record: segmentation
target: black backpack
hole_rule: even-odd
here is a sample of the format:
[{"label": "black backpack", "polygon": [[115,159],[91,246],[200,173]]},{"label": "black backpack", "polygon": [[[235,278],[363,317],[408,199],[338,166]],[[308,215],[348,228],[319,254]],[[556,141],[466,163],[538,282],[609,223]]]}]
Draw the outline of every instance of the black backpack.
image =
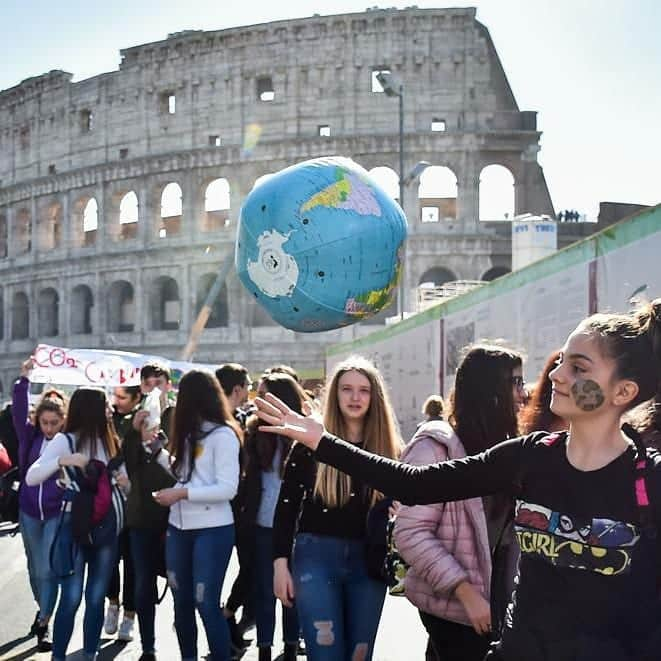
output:
[{"label": "black backpack", "polygon": [[18,493],[20,481],[20,476],[18,466],[13,466],[2,475],[0,477],[0,521],[7,522],[17,523],[19,510],[18,503]]}]

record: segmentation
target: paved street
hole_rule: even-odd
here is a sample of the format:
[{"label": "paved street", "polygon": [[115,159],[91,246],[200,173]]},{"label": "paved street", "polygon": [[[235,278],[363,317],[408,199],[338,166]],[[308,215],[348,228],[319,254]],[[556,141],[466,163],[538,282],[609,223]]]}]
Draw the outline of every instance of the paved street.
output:
[{"label": "paved street", "polygon": [[[0,661],[15,661],[32,659],[46,661],[50,658],[50,654],[37,654],[35,646],[36,639],[26,635],[36,612],[29,587],[21,536],[10,536],[8,527],[0,523]],[[380,625],[374,661],[416,661],[424,659],[424,651],[426,638],[415,609],[404,598],[388,598]],[[160,661],[176,661],[179,657],[177,642],[172,626],[172,605],[169,593],[162,605],[158,608],[156,627]],[[103,635],[100,661],[116,659],[123,661],[136,660],[141,656],[136,627],[136,640],[125,645]],[[70,654],[67,658],[71,661],[82,659],[82,619],[83,609],[81,605],[72,641],[69,647]],[[227,591],[236,572],[236,564],[233,558],[225,585]],[[243,657],[244,661],[257,661],[257,652],[253,645]],[[200,625],[200,654],[207,652],[203,629]],[[276,630],[276,641],[280,634]]]}]

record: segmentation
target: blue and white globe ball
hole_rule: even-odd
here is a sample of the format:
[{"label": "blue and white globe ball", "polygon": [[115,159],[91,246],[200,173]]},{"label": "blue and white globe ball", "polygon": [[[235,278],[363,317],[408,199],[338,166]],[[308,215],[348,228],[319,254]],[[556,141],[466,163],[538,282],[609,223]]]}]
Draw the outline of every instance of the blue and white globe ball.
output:
[{"label": "blue and white globe ball", "polygon": [[369,318],[392,303],[400,275],[401,253],[407,230],[406,218],[399,205],[372,180],[363,168],[347,158],[323,158],[306,161],[280,171],[256,186],[247,197],[241,210],[235,256],[236,269],[242,283],[276,322],[293,331],[314,332],[336,329]]}]

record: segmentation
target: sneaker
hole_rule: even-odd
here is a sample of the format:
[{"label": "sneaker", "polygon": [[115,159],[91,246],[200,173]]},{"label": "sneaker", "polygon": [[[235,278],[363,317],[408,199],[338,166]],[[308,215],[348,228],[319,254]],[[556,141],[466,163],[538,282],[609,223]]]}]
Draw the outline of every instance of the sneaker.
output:
[{"label": "sneaker", "polygon": [[48,625],[39,625],[37,628],[37,650],[40,652],[47,652],[52,650],[52,639],[50,630]]},{"label": "sneaker", "polygon": [[132,634],[134,626],[134,618],[124,617],[119,628],[118,638],[119,640],[128,642],[134,639]]},{"label": "sneaker", "polygon": [[143,652],[141,656],[139,657],[139,661],[156,661],[156,656],[154,652]]},{"label": "sneaker", "polygon": [[106,634],[111,635],[115,634],[118,628],[119,608],[117,605],[111,604],[108,607],[104,623],[104,630]]}]

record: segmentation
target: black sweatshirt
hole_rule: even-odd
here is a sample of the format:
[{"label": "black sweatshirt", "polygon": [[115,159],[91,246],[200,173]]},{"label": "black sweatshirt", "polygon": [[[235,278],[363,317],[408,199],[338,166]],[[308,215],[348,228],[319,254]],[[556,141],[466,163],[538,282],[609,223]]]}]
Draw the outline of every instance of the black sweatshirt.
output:
[{"label": "black sweatshirt", "polygon": [[[317,459],[360,478],[385,494],[409,505],[452,501],[498,493],[508,493],[517,498],[515,528],[521,551],[518,586],[510,606],[499,649],[500,656],[508,661],[641,661],[661,658],[661,613],[657,589],[660,553],[658,539],[641,529],[634,484],[634,461],[636,454],[633,446],[602,469],[585,472],[575,469],[566,458],[566,436],[540,432],[502,443],[479,455],[425,466],[410,466],[367,453],[328,434],[323,437],[316,452]],[[657,530],[661,531],[661,458],[652,453],[652,467],[646,480]]]},{"label": "black sweatshirt", "polygon": [[352,539],[365,539],[367,515],[369,511],[367,491],[360,480],[352,478],[351,498],[347,504],[341,507],[331,508],[313,496],[314,485],[316,477],[317,463],[311,451],[301,444],[295,444],[292,449],[286,463],[283,479],[274,519],[274,559],[291,556],[295,533],[302,532]]}]

